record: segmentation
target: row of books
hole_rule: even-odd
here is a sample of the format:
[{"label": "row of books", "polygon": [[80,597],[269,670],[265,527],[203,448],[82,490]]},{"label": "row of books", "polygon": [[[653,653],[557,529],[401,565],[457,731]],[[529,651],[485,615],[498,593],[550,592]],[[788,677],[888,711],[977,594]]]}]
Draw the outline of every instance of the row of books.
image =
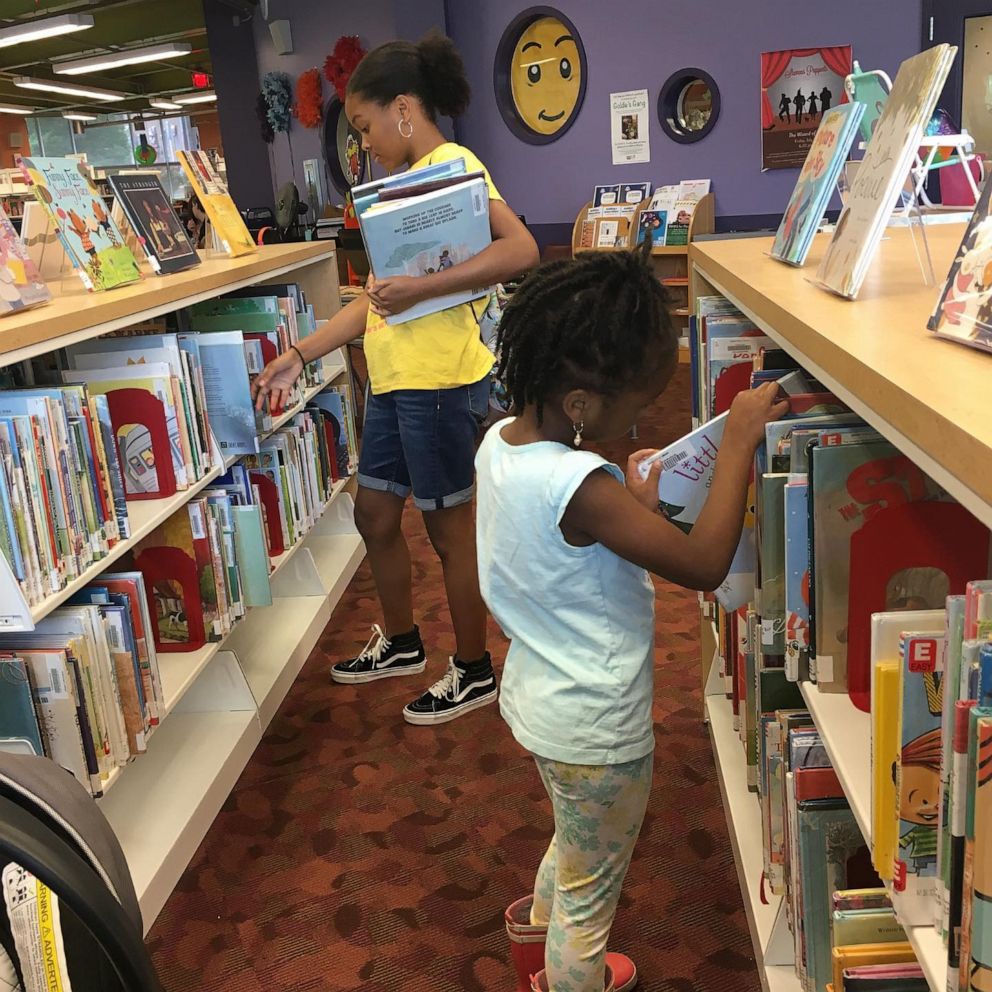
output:
[{"label": "row of books", "polygon": [[317,394],[309,405],[260,444],[259,451],[233,466],[127,551],[121,572],[104,572],[39,622],[33,632],[0,634],[0,747],[49,756],[97,795],[101,794],[112,773],[146,751],[149,734],[165,715],[169,701],[163,686],[164,654],[195,651],[227,637],[251,608],[272,605],[270,577],[278,559],[312,529],[334,493],[336,483],[354,472],[354,430],[347,388]]},{"label": "row of books", "polygon": [[880,876],[892,887],[895,907],[903,924],[936,927],[947,945],[949,990],[985,989],[992,981],[992,921],[985,909],[992,895],[992,622],[992,581],[970,581],[964,595],[948,596],[944,610],[875,614],[872,619],[872,858]]},{"label": "row of books", "polygon": [[[312,308],[296,284],[283,284],[202,303],[171,317],[168,322],[190,330],[167,331],[165,322],[74,345],[62,352],[57,369],[35,361],[33,381],[64,380],[62,384],[0,391],[0,546],[28,604],[34,606],[64,587],[130,534],[127,501],[166,497],[188,489],[239,457],[260,452],[260,439],[287,410],[254,408],[250,381],[271,360],[317,328]],[[346,389],[333,394],[337,409],[316,416],[334,418],[334,444],[346,453],[337,477],[348,475],[358,449]],[[323,384],[323,366],[310,365],[290,402],[300,407],[304,394]]]},{"label": "row of books", "polygon": [[[67,258],[88,290],[108,290],[142,278],[138,258],[146,258],[154,273],[169,274],[198,265],[200,260],[155,173],[113,175],[109,178],[115,201],[109,209],[84,162],[68,158],[24,157],[19,164],[36,199],[25,206],[21,237],[0,208],[0,315],[43,304],[52,298],[44,279],[54,277]],[[193,189],[209,217],[223,250],[233,257],[257,250],[223,182],[203,151],[178,152],[179,161]]]}]

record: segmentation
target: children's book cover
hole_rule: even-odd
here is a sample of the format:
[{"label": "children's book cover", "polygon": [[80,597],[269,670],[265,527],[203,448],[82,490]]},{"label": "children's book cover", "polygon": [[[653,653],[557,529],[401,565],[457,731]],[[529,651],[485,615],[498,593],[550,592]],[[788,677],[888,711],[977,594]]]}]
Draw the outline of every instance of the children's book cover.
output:
[{"label": "children's book cover", "polygon": [[817,273],[818,282],[839,295],[852,298],[857,295],[898,196],[909,174],[910,167],[956,54],[956,48],[941,43],[903,62],[883,107],[873,135],[858,169],[832,238]]},{"label": "children's book cover", "polygon": [[36,195],[58,232],[64,246],[89,290],[106,290],[141,279],[140,269],[123,236],[111,217],[99,191],[87,174],[85,166],[75,160],[64,158],[26,157],[21,159],[22,167]]},{"label": "children's book cover", "polygon": [[992,350],[992,183],[986,183],[983,189],[952,265],[936,308],[929,320],[928,327],[940,336],[986,350]]},{"label": "children's book cover", "polygon": [[39,305],[51,300],[51,294],[35,264],[4,210],[0,205],[0,315]]},{"label": "children's book cover", "polygon": [[162,273],[172,273],[199,264],[199,257],[189,240],[156,175],[109,175],[109,181],[129,223],[134,230],[153,268]]},{"label": "children's book cover", "polygon": [[665,244],[665,233],[667,225],[667,215],[665,211],[653,210],[643,210],[638,218],[637,244],[641,244],[648,239],[652,246]]},{"label": "children's book cover", "polygon": [[[910,502],[939,499],[943,492],[922,470],[887,441],[870,443],[815,446],[810,450],[813,536],[815,639],[817,679],[822,688],[847,688],[850,602],[860,603],[861,565],[852,570],[852,538],[870,522],[880,527],[886,519],[882,514]],[[947,575],[934,568],[894,568],[886,584],[884,610],[941,608],[949,591]],[[890,558],[898,549],[887,545]],[[861,661],[867,672],[867,654]]]},{"label": "children's book cover", "polygon": [[838,176],[851,148],[865,106],[858,102],[847,102],[834,107],[823,114],[814,139],[777,232],[771,252],[773,257],[797,266],[803,264],[815,234],[835,190]]},{"label": "children's book cover", "polygon": [[42,732],[34,705],[31,682],[27,666],[22,658],[9,654],[2,654],[0,658],[0,718],[3,728],[3,737],[10,741],[16,753],[45,755]]},{"label": "children's book cover", "polygon": [[901,921],[908,926],[933,925],[938,883],[937,873],[938,829],[940,802],[941,737],[944,634],[940,631],[904,631],[899,641],[902,662],[901,687],[900,750],[895,770],[899,823],[898,855],[893,873],[896,905]]},{"label": "children's book cover", "polygon": [[790,680],[803,679],[809,641],[809,561],[808,488],[806,478],[792,476],[785,486],[785,671]]},{"label": "children's book cover", "polygon": [[782,473],[767,473],[761,476],[757,491],[760,491],[760,501],[755,513],[757,546],[759,557],[760,597],[760,609],[762,621],[762,650],[767,654],[779,656],[784,655],[786,647],[785,635],[786,625],[785,600],[785,488],[789,477]]},{"label": "children's book cover", "polygon": [[208,155],[202,150],[177,150],[177,158],[194,192],[204,209],[225,252],[233,257],[254,253],[257,249],[238,210],[229,194],[227,186],[214,167]]},{"label": "children's book cover", "polygon": [[977,724],[978,741],[977,766],[974,799],[974,833],[976,841],[972,872],[973,895],[972,906],[971,966],[970,970],[971,988],[975,992],[990,992],[992,988],[992,844],[990,840],[992,836],[992,715],[978,717]]}]

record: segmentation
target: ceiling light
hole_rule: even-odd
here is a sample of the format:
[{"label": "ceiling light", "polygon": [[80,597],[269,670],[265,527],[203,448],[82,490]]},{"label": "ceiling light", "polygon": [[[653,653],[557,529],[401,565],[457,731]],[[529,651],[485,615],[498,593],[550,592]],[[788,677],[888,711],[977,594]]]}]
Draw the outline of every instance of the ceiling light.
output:
[{"label": "ceiling light", "polygon": [[179,105],[180,104],[160,99],[153,99],[148,102],[151,107],[162,110],[177,111],[183,108]]},{"label": "ceiling light", "polygon": [[212,91],[200,91],[181,96],[177,96],[173,97],[174,103],[183,105],[213,102],[217,100],[216,92]]},{"label": "ceiling light", "polygon": [[118,51],[76,60],[53,63],[52,67],[55,74],[62,75],[76,75],[173,57],[188,55],[192,52],[192,45],[184,43],[166,43],[157,45]]},{"label": "ceiling light", "polygon": [[133,94],[89,87],[78,84],[21,76],[13,78],[14,85],[20,88],[74,96],[110,102],[125,100]]},{"label": "ceiling light", "polygon": [[98,120],[98,116],[94,115],[77,112],[66,112],[61,115],[65,120],[75,121],[90,122]]},{"label": "ceiling light", "polygon": [[10,114],[29,115],[35,113],[36,108],[19,106],[20,105],[0,104],[0,114]]},{"label": "ceiling light", "polygon": [[69,14],[16,24],[0,29],[0,48],[13,45],[74,32],[94,27],[94,18],[89,15]]}]

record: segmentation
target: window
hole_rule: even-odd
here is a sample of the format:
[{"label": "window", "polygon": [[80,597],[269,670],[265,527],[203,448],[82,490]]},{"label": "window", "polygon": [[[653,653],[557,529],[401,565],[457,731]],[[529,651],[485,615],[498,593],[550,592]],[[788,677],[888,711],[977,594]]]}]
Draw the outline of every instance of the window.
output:
[{"label": "window", "polygon": [[88,125],[81,134],[74,135],[76,152],[85,154],[90,165],[98,167],[127,165],[133,161],[133,152],[136,142],[128,115],[104,115],[96,126]]},{"label": "window", "polygon": [[74,153],[73,138],[70,123],[61,117],[34,117],[27,120],[31,150],[33,154],[54,157],[60,157]]}]

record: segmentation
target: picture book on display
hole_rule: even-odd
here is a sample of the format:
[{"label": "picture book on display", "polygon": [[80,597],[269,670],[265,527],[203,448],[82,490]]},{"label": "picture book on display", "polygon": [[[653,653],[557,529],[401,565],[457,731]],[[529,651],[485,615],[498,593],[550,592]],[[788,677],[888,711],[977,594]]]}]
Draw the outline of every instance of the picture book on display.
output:
[{"label": "picture book on display", "polygon": [[99,191],[87,174],[84,165],[69,158],[21,158],[21,167],[87,289],[103,291],[141,279],[140,268],[113,219]]},{"label": "picture book on display", "polygon": [[7,215],[0,206],[0,315],[39,305],[50,300],[51,295],[41,275]]},{"label": "picture book on display", "polygon": [[831,109],[824,114],[777,232],[771,253],[777,259],[798,266],[804,263],[813,239],[836,187],[837,180],[855,138],[865,106],[858,102],[847,102]]},{"label": "picture book on display", "polygon": [[176,154],[194,193],[203,207],[220,243],[227,254],[235,257],[255,252],[257,247],[252,239],[238,210],[230,196],[226,184],[217,172],[206,153],[201,150],[184,151],[179,149]]},{"label": "picture book on display", "polygon": [[115,196],[135,233],[152,266],[157,272],[168,273],[182,270],[199,263],[199,258],[166,196],[157,177],[153,175],[138,175],[116,174],[108,177]]},{"label": "picture book on display", "polygon": [[928,328],[940,336],[981,349],[992,350],[992,183],[986,183],[983,189],[952,265],[936,308],[928,323]]},{"label": "picture book on display", "polygon": [[942,90],[957,51],[956,47],[940,44],[903,62],[883,107],[874,132],[859,166],[829,245],[817,273],[817,279],[826,288],[844,297],[853,298],[857,296],[899,194],[907,180],[914,157]]},{"label": "picture book on display", "polygon": [[[372,271],[378,279],[400,276],[423,276],[449,268],[474,256],[491,244],[488,189],[484,178],[469,179],[465,181],[421,196],[373,203],[361,215],[360,224]],[[399,324],[489,295],[493,287],[485,286],[446,294],[417,304],[403,312],[385,318],[388,324]]]}]

